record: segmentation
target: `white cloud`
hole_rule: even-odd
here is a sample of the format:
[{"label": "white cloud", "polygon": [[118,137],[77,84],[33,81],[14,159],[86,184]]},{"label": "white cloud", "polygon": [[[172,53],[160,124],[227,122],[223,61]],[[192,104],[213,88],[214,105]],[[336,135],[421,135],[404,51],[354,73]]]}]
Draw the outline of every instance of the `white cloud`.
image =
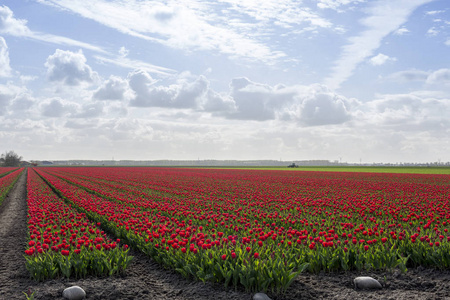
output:
[{"label": "white cloud", "polygon": [[20,101],[19,99],[22,97],[28,97],[29,93],[26,88],[14,85],[10,83],[5,84],[7,85],[0,84],[0,116],[8,113],[11,107],[11,105],[14,105],[13,109],[15,109],[16,108],[15,101]]},{"label": "white cloud", "polygon": [[9,106],[11,99],[11,95],[5,94],[1,92],[0,93],[0,116],[4,115],[7,111],[7,106]]},{"label": "white cloud", "polygon": [[413,70],[409,70],[397,72],[390,75],[389,77],[393,79],[405,82],[416,81],[426,81],[429,75],[429,72],[418,70],[411,69]]},{"label": "white cloud", "polygon": [[131,0],[125,1],[110,1],[98,0],[86,2],[79,0],[48,0],[40,3],[70,11],[131,36],[157,43],[173,48],[189,51],[196,50],[203,50],[212,51],[234,57],[241,57],[271,63],[287,55],[283,51],[274,49],[275,45],[267,41],[267,36],[278,37],[273,30],[274,26],[283,30],[288,30],[293,25],[301,24],[317,28],[331,28],[332,24],[328,21],[304,6],[299,6],[297,2],[289,0],[275,3],[252,1],[240,1],[224,0],[220,5],[226,4],[224,8],[218,9],[216,2],[184,1],[181,6],[178,2],[142,1]]},{"label": "white cloud", "polygon": [[345,123],[351,119],[350,108],[352,101],[331,91],[324,86],[319,85],[301,86],[277,86],[273,87],[266,85],[252,82],[246,78],[237,78],[232,80],[229,98],[234,102],[234,106],[228,106],[234,110],[224,111],[222,115],[230,119],[250,120],[261,121],[275,120],[291,122],[292,121],[303,126],[315,126]]},{"label": "white cloud", "polygon": [[277,101],[277,95],[271,87],[264,85],[252,82],[246,78],[237,78],[232,80],[230,87],[231,89],[230,96],[236,104],[236,111],[229,114],[229,117],[244,120],[253,120],[262,121],[275,119],[274,105]]},{"label": "white cloud", "polygon": [[135,94],[135,97],[131,99],[130,104],[131,106],[142,107],[160,107],[183,108],[197,108],[208,90],[209,83],[205,77],[203,76],[198,77],[194,82],[184,82],[167,86],[157,85],[153,85],[156,81],[146,72],[142,70],[137,70],[129,75],[129,85]]},{"label": "white cloud", "polygon": [[301,107],[300,115],[298,117],[300,123],[309,126],[313,126],[335,124],[340,124],[350,120],[351,116],[347,106],[345,97],[338,95],[326,90],[320,89],[315,91],[311,90],[304,98]]},{"label": "white cloud", "polygon": [[59,118],[65,121],[67,118],[84,119],[90,119],[98,117],[102,115],[104,111],[104,104],[100,102],[89,102],[81,104],[69,101],[57,97],[55,98],[45,99],[40,102],[39,107],[42,116],[46,117],[55,118]]},{"label": "white cloud", "polygon": [[98,102],[96,103],[86,103],[78,107],[77,111],[72,113],[70,117],[88,119],[98,117],[102,115],[104,106],[102,103]]},{"label": "white cloud", "polygon": [[206,96],[201,104],[201,109],[207,112],[218,113],[219,115],[224,113],[236,111],[236,105],[233,99],[228,95],[220,94],[210,89],[208,89]]},{"label": "white cloud", "polygon": [[341,11],[341,6],[356,5],[364,2],[367,0],[318,0],[317,3],[318,1],[317,7],[318,7],[322,9],[331,9]]},{"label": "white cloud", "polygon": [[184,108],[189,108],[198,107],[201,100],[206,94],[209,88],[209,81],[202,74],[193,82],[187,82],[182,84],[176,96],[173,101],[175,107]]},{"label": "white cloud", "polygon": [[98,126],[98,120],[89,119],[87,120],[70,119],[65,122],[64,127],[67,128],[78,130],[81,129],[85,129],[86,131],[91,130],[96,127]]},{"label": "white cloud", "polygon": [[27,83],[35,80],[39,77],[35,76],[25,75],[20,75],[19,77],[22,84],[27,84]]},{"label": "white cloud", "polygon": [[325,84],[334,89],[339,88],[341,84],[347,80],[353,73],[357,65],[364,61],[367,57],[371,56],[376,49],[380,46],[381,40],[389,34],[397,30],[402,24],[406,22],[411,13],[419,6],[432,1],[430,0],[401,0],[394,2],[386,0],[382,0],[373,3],[367,10],[368,16],[360,20],[361,24],[367,28],[358,35],[348,38],[349,43],[341,48],[341,53],[333,68],[330,76],[325,79]]},{"label": "white cloud", "polygon": [[0,32],[9,34],[15,36],[29,36],[32,34],[27,25],[27,21],[20,19],[15,19],[11,10],[6,6],[0,6]]},{"label": "white cloud", "polygon": [[436,85],[440,87],[450,84],[450,69],[444,68],[437,70],[433,71],[409,70],[397,72],[390,75],[389,78],[400,81],[405,82],[410,82],[417,81],[425,83],[429,85]]},{"label": "white cloud", "polygon": [[409,31],[406,27],[402,27],[400,28],[394,32],[394,34],[399,35],[404,35],[408,33],[410,33],[410,29]]},{"label": "white cloud", "polygon": [[450,46],[450,38],[446,40],[444,44],[447,46]]},{"label": "white cloud", "polygon": [[435,10],[433,11],[428,11],[424,14],[429,15],[434,15],[438,14],[443,13],[446,11],[444,10]]},{"label": "white cloud", "polygon": [[121,101],[126,100],[129,89],[127,81],[119,77],[111,75],[109,79],[104,82],[93,94],[93,98],[100,100],[117,100]]},{"label": "white cloud", "polygon": [[26,93],[21,93],[17,95],[16,96],[11,103],[11,108],[12,110],[21,112],[25,111],[29,109],[35,104],[35,100],[29,93],[25,92]]},{"label": "white cloud", "polygon": [[128,48],[127,50],[123,45],[119,50],[119,53],[121,57],[125,57],[128,56],[129,52]]},{"label": "white cloud", "polygon": [[[257,21],[260,22],[260,26],[269,23],[273,24],[278,27],[286,28],[290,28],[294,25],[304,25],[301,27],[309,27],[313,30],[319,28],[330,28],[332,23],[311,10],[311,9],[303,5],[299,5],[296,1],[289,0],[271,1],[261,1],[249,0],[245,1],[233,0],[220,0],[221,3],[226,3],[230,6],[225,9],[226,15],[231,14],[244,15],[248,16]],[[242,22],[236,22],[236,19],[230,19],[237,25],[246,25]]]},{"label": "white cloud", "polygon": [[51,81],[61,82],[70,86],[76,86],[85,83],[90,84],[98,79],[98,74],[91,69],[89,65],[86,64],[86,59],[81,50],[77,52],[65,51],[57,49],[54,54],[49,56],[44,66],[47,68],[47,78]]},{"label": "white cloud", "polygon": [[372,57],[369,61],[372,65],[377,66],[382,65],[389,61],[396,61],[396,58],[390,57],[384,54],[380,53],[377,55]]},{"label": "white cloud", "polygon": [[59,98],[56,98],[52,99],[48,99],[40,103],[41,114],[45,117],[59,118],[70,112],[74,112],[76,108],[75,104],[70,103]]},{"label": "white cloud", "polygon": [[406,132],[413,131],[425,131],[433,128],[437,134],[442,133],[450,126],[450,119],[446,116],[450,115],[450,102],[446,99],[438,99],[433,97],[429,97],[425,95],[421,96],[410,94],[397,94],[391,95],[382,95],[376,100],[370,102],[365,105],[364,123],[368,126],[371,124],[378,126],[392,127],[392,129],[399,130]]},{"label": "white cloud", "polygon": [[167,68],[159,66],[154,65],[149,63],[137,60],[130,59],[123,56],[112,58],[105,57],[101,56],[93,56],[97,61],[101,63],[108,63],[112,64],[129,69],[135,70],[136,69],[140,69],[150,73],[165,76],[176,73],[174,70]]},{"label": "white cloud", "polygon": [[428,76],[426,82],[429,84],[450,84],[450,69],[447,69],[443,68],[433,72]]},{"label": "white cloud", "polygon": [[[233,79],[230,84],[230,90],[228,94],[218,93],[210,88],[208,79],[202,75],[194,79],[181,73],[176,82],[171,84],[162,84],[151,77],[146,71],[136,70],[128,75],[128,83],[134,94],[129,103],[130,107],[158,107],[168,109],[189,109],[191,113],[211,113],[213,117],[232,120],[265,121],[275,120],[299,123],[303,126],[313,126],[343,123],[351,119],[350,109],[354,100],[346,98],[331,91],[324,86],[319,85],[303,86],[286,86],[280,85],[274,86],[253,82],[244,77]],[[186,119],[187,115],[176,112],[178,117]],[[172,112],[169,118],[175,118]]]},{"label": "white cloud", "polygon": [[429,36],[437,36],[439,34],[439,30],[438,30],[434,27],[430,27],[432,28],[428,29],[427,34]]},{"label": "white cloud", "polygon": [[61,45],[79,47],[90,50],[102,53],[106,53],[104,50],[97,46],[75,40],[66,37],[49,34],[45,33],[35,32],[29,29],[27,25],[27,21],[22,19],[16,19],[13,13],[9,7],[5,6],[0,6],[0,33],[20,37],[24,37],[40,41],[45,42]]},{"label": "white cloud", "polygon": [[0,77],[7,77],[11,76],[12,68],[11,70],[10,63],[8,49],[6,42],[4,38],[0,36]]}]

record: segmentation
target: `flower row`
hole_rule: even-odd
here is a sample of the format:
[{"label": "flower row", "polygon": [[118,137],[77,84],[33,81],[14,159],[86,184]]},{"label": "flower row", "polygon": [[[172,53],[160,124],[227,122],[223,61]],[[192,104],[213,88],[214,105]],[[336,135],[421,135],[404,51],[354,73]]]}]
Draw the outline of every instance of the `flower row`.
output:
[{"label": "flower row", "polygon": [[24,169],[25,168],[16,169],[18,168],[12,168],[2,167],[4,168],[0,168],[0,205],[1,205],[4,199],[7,194],[12,188],[17,180]]},{"label": "flower row", "polygon": [[28,226],[29,232],[28,247],[25,251],[26,265],[32,278],[40,280],[61,276],[70,277],[84,277],[88,275],[110,275],[124,271],[131,259],[128,253],[127,245],[121,245],[119,240],[110,240],[100,228],[100,224],[91,222],[84,213],[80,213],[69,205],[65,204],[38,175],[33,169],[29,169],[27,180]]}]

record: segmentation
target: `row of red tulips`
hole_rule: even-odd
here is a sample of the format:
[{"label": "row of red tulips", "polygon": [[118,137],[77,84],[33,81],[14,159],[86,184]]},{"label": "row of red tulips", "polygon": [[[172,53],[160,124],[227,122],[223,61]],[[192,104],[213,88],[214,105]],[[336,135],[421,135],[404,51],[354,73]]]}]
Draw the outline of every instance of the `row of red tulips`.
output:
[{"label": "row of red tulips", "polygon": [[8,174],[9,173],[18,169],[17,167],[0,167],[0,178]]},{"label": "row of red tulips", "polygon": [[33,169],[29,169],[27,181],[28,225],[29,232],[28,247],[25,251],[26,266],[30,273],[31,277],[37,280],[42,280],[61,276],[70,277],[84,277],[88,275],[110,275],[123,272],[132,258],[128,254],[128,245],[121,245],[120,240],[110,240],[100,228],[100,223],[95,224],[82,213],[80,213],[69,205],[65,204],[37,174]]},{"label": "row of red tulips", "polygon": [[450,176],[303,172],[135,168],[53,168],[38,170],[64,197],[113,232],[156,259],[186,275],[203,280],[215,280],[236,286],[240,283],[250,290],[267,289],[285,290],[296,274],[306,268],[312,271],[350,269],[381,269],[422,265],[446,268],[450,266],[450,238],[448,232],[450,213],[447,208],[450,200]]},{"label": "row of red tulips", "polygon": [[0,167],[0,205],[1,205],[4,199],[7,194],[12,188],[17,180],[24,169],[22,168],[19,169],[17,168],[2,167],[1,169]]}]

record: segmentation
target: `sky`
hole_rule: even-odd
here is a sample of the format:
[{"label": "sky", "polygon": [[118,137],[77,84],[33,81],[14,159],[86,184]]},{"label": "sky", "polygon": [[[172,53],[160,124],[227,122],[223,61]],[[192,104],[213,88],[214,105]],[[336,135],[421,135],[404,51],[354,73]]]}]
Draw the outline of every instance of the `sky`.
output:
[{"label": "sky", "polygon": [[446,0],[215,0],[156,1],[150,0],[0,0],[0,152],[13,150],[27,160],[91,159],[96,160],[205,160],[209,159],[256,160],[325,160],[355,163],[450,162],[450,3]]}]

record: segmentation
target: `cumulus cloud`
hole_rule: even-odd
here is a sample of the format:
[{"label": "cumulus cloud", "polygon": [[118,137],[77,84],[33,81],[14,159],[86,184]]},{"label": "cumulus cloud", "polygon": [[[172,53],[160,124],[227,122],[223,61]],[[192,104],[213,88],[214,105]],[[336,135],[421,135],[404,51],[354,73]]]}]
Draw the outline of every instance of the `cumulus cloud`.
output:
[{"label": "cumulus cloud", "polygon": [[131,106],[141,107],[162,106],[157,104],[159,103],[163,104],[170,100],[163,97],[157,97],[158,92],[154,92],[153,98],[151,98],[152,91],[156,88],[152,86],[157,80],[153,79],[149,73],[143,70],[136,70],[128,75],[128,83],[135,95],[130,102]]},{"label": "cumulus cloud", "polygon": [[49,99],[44,101],[40,104],[41,114],[46,117],[50,117],[54,118],[61,117],[67,113],[72,112],[74,112],[76,108],[75,108],[73,104],[67,102],[59,98],[55,98],[53,99]]},{"label": "cumulus cloud", "polygon": [[77,130],[82,129],[92,130],[94,128],[98,125],[98,121],[96,120],[82,120],[70,119],[65,122],[64,127]]},{"label": "cumulus cloud", "polygon": [[238,120],[264,121],[275,120],[295,122],[303,126],[314,126],[343,123],[351,119],[350,107],[354,101],[337,94],[322,85],[302,86],[286,86],[282,85],[272,86],[251,81],[246,77],[235,78],[231,81],[229,93],[218,93],[209,87],[209,82],[206,77],[200,76],[194,80],[190,78],[184,78],[173,84],[163,85],[156,81],[146,71],[138,70],[129,74],[128,83],[135,96],[129,102],[131,107],[154,107],[184,109],[190,109],[191,111],[212,113],[213,116]]},{"label": "cumulus cloud", "polygon": [[317,126],[343,123],[351,119],[350,108],[352,101],[331,91],[326,87],[322,85],[300,86],[285,86],[281,85],[272,87],[267,85],[256,83],[251,81],[246,78],[237,78],[232,80],[230,87],[231,91],[229,97],[234,103],[234,109],[224,112],[225,117],[232,119],[263,121],[271,120],[292,121],[303,126]]},{"label": "cumulus cloud", "polygon": [[0,115],[2,115],[6,114],[11,107],[12,104],[14,104],[14,101],[21,101],[18,99],[22,98],[26,98],[31,97],[26,89],[26,88],[14,85],[10,83],[9,83],[5,85],[0,85]]},{"label": "cumulus cloud", "polygon": [[133,138],[144,139],[148,138],[152,139],[154,130],[147,122],[141,120],[131,119],[119,119],[113,123],[109,122],[103,126],[111,126],[112,130],[112,135],[111,137],[115,140],[126,140],[130,139],[130,132],[132,132]]},{"label": "cumulus cloud", "polygon": [[27,20],[18,19],[14,18],[13,12],[6,6],[0,6],[0,33],[4,33],[16,36],[27,36],[31,34],[31,32],[27,26]]},{"label": "cumulus cloud", "polygon": [[16,96],[11,103],[11,109],[15,111],[25,111],[29,109],[34,105],[35,101],[35,99],[28,93],[21,93],[17,95]]},{"label": "cumulus cloud", "polygon": [[11,100],[11,95],[5,94],[1,92],[0,93],[0,116],[5,114],[7,110],[7,106],[8,106]]},{"label": "cumulus cloud", "polygon": [[82,105],[77,110],[77,111],[71,114],[71,117],[88,119],[93,118],[100,116],[103,112],[104,105],[102,103],[96,102],[98,103],[86,103]]},{"label": "cumulus cloud", "polygon": [[275,115],[276,109],[280,108],[287,101],[292,101],[293,95],[291,91],[281,90],[283,91],[276,90],[269,86],[253,82],[246,78],[236,78],[231,81],[230,88],[230,96],[235,103],[236,109],[234,112],[226,114],[229,118],[233,118],[245,120],[253,120],[262,121],[275,119]]},{"label": "cumulus cloud", "polygon": [[173,100],[173,106],[181,108],[193,108],[197,107],[202,98],[206,95],[206,93],[209,88],[209,82],[205,77],[201,75],[195,81],[191,82],[186,82],[181,85],[179,89],[177,94]]},{"label": "cumulus cloud", "polygon": [[450,121],[447,116],[450,115],[450,102],[446,99],[439,99],[432,96],[409,94],[397,94],[389,95],[382,95],[377,99],[366,104],[364,118],[364,123],[369,124],[376,124],[382,126],[395,126],[395,128],[405,131],[420,131],[427,130],[432,128],[437,132],[450,126]]},{"label": "cumulus cloud", "polygon": [[224,94],[220,94],[210,89],[207,90],[206,96],[203,100],[203,102],[201,105],[202,110],[207,112],[218,113],[227,113],[236,111],[236,106],[234,100],[228,95]]},{"label": "cumulus cloud", "polygon": [[0,77],[9,77],[11,74],[12,68],[11,70],[10,63],[8,49],[6,42],[4,38],[0,36]]},{"label": "cumulus cloud", "polygon": [[433,72],[428,76],[426,82],[429,84],[450,84],[450,69],[447,69],[443,68]]},{"label": "cumulus cloud", "polygon": [[98,79],[98,74],[92,70],[90,66],[86,64],[86,59],[82,51],[74,52],[57,49],[54,54],[49,56],[44,66],[47,68],[47,78],[51,81],[56,81],[71,86],[76,86],[85,83],[89,84]]},{"label": "cumulus cloud", "polygon": [[130,102],[130,106],[143,107],[193,108],[198,107],[202,97],[204,97],[208,89],[209,83],[205,77],[201,76],[192,82],[184,82],[180,84],[172,84],[167,86],[155,85],[155,80],[146,71],[138,70],[129,75],[129,85],[135,94],[135,95]]},{"label": "cumulus cloud", "polygon": [[81,104],[65,100],[58,97],[59,98],[52,98],[43,100],[39,105],[42,116],[46,117],[57,118],[68,118],[85,119],[89,119],[98,117],[103,114],[104,110],[104,104],[100,102],[89,102]]},{"label": "cumulus cloud", "polygon": [[313,126],[335,124],[341,124],[351,119],[351,116],[346,105],[347,99],[328,90],[322,88],[313,92],[313,91],[304,96],[301,106],[300,114],[298,117],[298,121],[302,124],[309,126]]},{"label": "cumulus cloud", "polygon": [[389,61],[396,61],[396,58],[390,57],[384,54],[380,53],[377,55],[372,57],[369,61],[372,65],[377,66],[382,65]]},{"label": "cumulus cloud", "polygon": [[127,94],[129,90],[128,83],[126,80],[116,76],[111,75],[109,79],[104,82],[93,94],[93,98],[100,100],[117,100],[122,101],[127,98]]}]

